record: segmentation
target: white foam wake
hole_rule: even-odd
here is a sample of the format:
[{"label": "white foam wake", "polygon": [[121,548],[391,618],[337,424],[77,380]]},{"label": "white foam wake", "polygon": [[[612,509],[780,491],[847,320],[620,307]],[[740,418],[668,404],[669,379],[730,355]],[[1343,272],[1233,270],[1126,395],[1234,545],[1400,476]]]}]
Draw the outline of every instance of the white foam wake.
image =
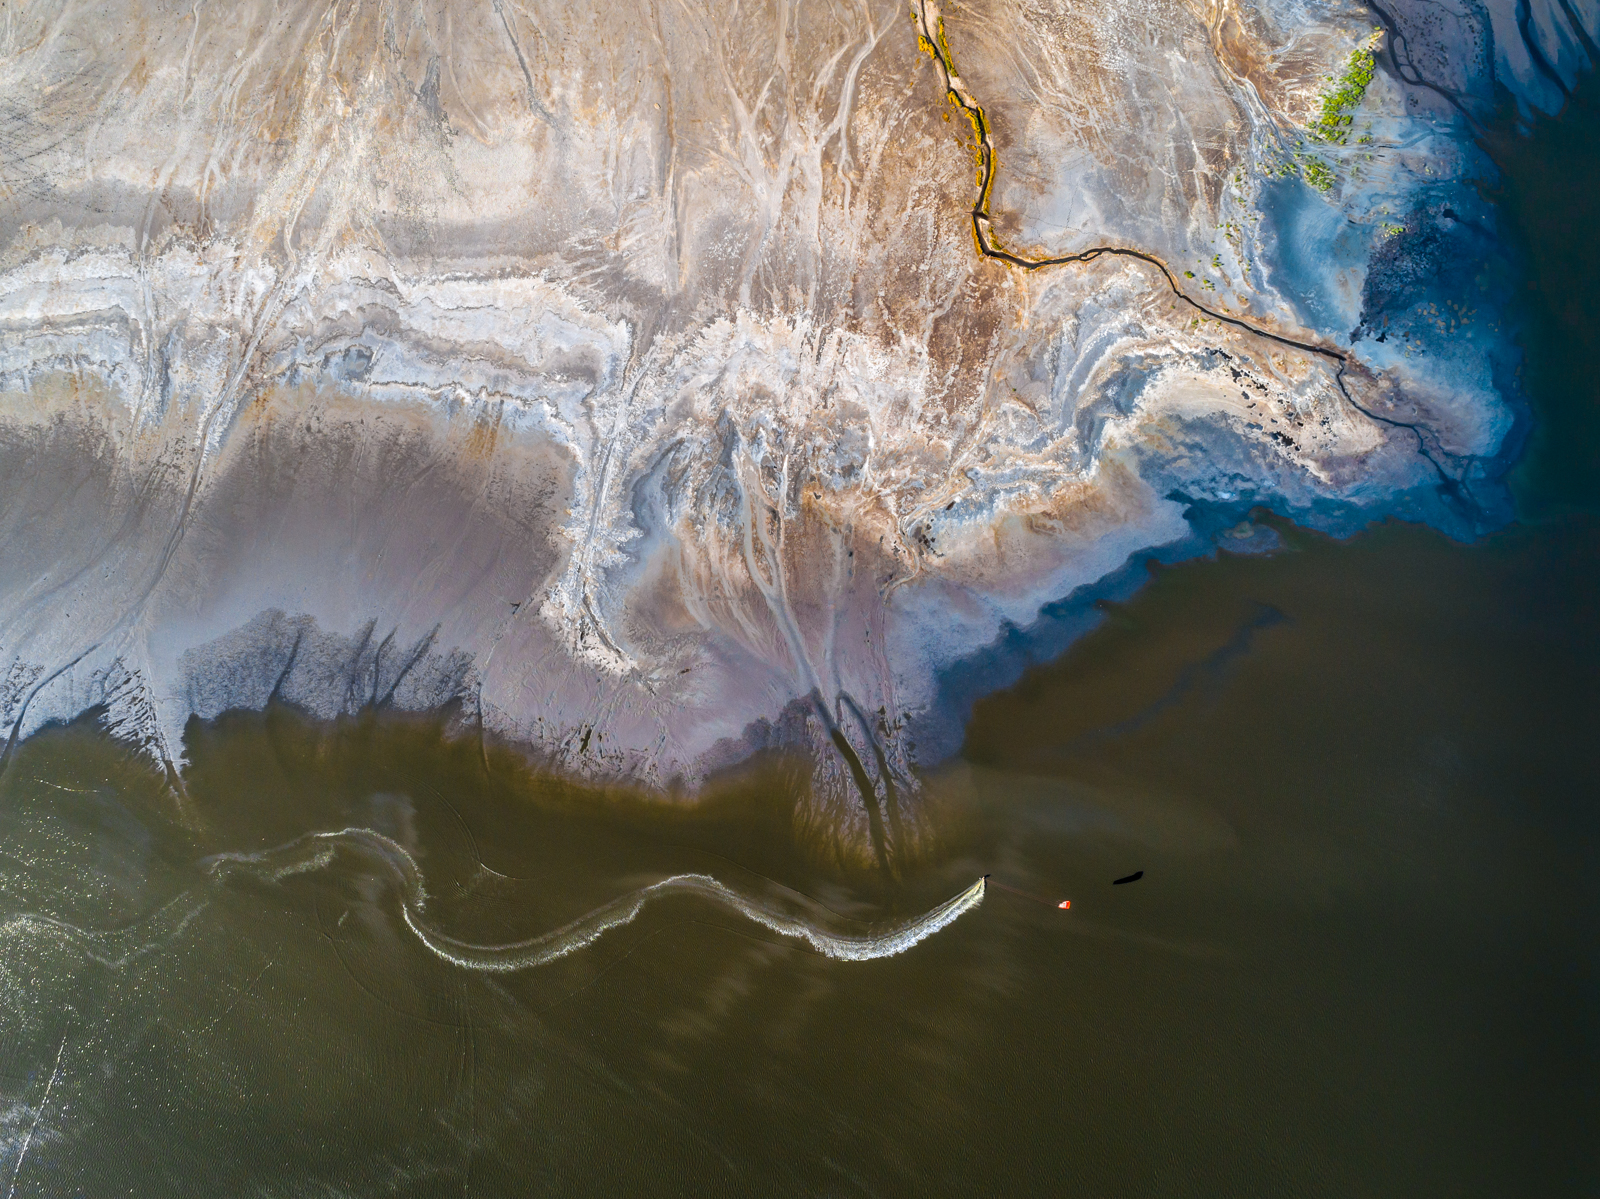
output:
[{"label": "white foam wake", "polygon": [[214,874],[240,867],[272,881],[329,866],[340,846],[362,847],[389,865],[400,886],[402,919],[432,953],[458,966],[472,970],[506,972],[541,966],[589,945],[609,930],[633,921],[650,901],[674,895],[694,895],[721,905],[776,933],[803,940],[828,957],[853,962],[898,955],[944,928],[982,901],[986,887],[983,879],[920,916],[855,932],[843,931],[844,919],[821,908],[806,916],[779,907],[767,899],[746,894],[706,874],[677,874],[626,894],[553,931],[526,940],[500,945],[478,945],[455,939],[429,926],[422,918],[428,899],[422,875],[411,853],[390,838],[367,828],[348,828],[334,832],[312,833],[276,848],[252,854],[226,853],[207,858],[203,864]]},{"label": "white foam wake", "polygon": [[187,890],[151,913],[124,926],[104,929],[80,926],[47,913],[23,911],[0,918],[0,953],[10,953],[15,945],[31,944],[47,938],[73,946],[87,959],[114,970],[123,968],[136,959],[177,939],[205,906],[205,897]]}]

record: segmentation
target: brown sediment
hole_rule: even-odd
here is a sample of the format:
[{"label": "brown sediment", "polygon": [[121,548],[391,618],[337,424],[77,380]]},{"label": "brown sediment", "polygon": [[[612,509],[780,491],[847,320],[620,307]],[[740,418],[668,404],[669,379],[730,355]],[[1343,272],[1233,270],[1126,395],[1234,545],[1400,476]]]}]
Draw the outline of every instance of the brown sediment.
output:
[{"label": "brown sediment", "polygon": [[974,129],[978,143],[978,194],[970,215],[975,246],[983,257],[1028,271],[1063,265],[1088,263],[1109,255],[1145,262],[1159,269],[1175,298],[1206,317],[1269,340],[1335,362],[1335,382],[1347,402],[1370,419],[1391,427],[1408,429],[1417,438],[1417,453],[1431,464],[1443,487],[1455,494],[1461,490],[1461,481],[1448,473],[1428,445],[1422,425],[1385,417],[1356,401],[1345,384],[1344,375],[1351,364],[1350,356],[1327,345],[1294,339],[1208,307],[1185,293],[1171,267],[1152,253],[1127,247],[1099,246],[1065,256],[1030,258],[1008,251],[993,238],[989,207],[998,163],[987,117],[975,97],[962,83],[947,42],[942,17],[932,0],[915,0],[911,17],[917,25],[919,46],[932,57],[940,69],[948,98],[962,110]]},{"label": "brown sediment", "polygon": [[1211,47],[1219,64],[1235,79],[1248,83],[1271,112],[1287,113],[1308,108],[1313,102],[1327,74],[1323,56],[1301,45],[1279,46],[1279,53],[1264,52],[1273,39],[1261,13],[1240,5],[1236,0],[1217,0],[1217,2],[1192,5],[1196,16],[1207,29]]},{"label": "brown sediment", "polygon": [[971,210],[971,227],[976,249],[986,258],[1031,271],[1053,266],[1092,262],[1103,256],[1131,258],[1155,266],[1162,274],[1175,297],[1207,317],[1288,346],[1345,364],[1347,356],[1328,346],[1287,337],[1200,304],[1184,291],[1172,270],[1159,257],[1142,250],[1116,246],[1097,246],[1071,255],[1031,258],[1006,250],[993,235],[990,205],[998,162],[988,120],[981,105],[962,82],[947,41],[942,18],[930,0],[917,0],[911,14],[918,27],[918,45],[933,58],[942,73],[947,97],[959,107],[971,125],[977,140],[978,194]]},{"label": "brown sediment", "polygon": [[[1092,320],[1127,340],[1079,344],[1086,388],[1112,383],[1132,358],[1222,336],[1230,361],[1275,356],[1294,360],[1287,389],[1322,394],[1343,356],[1208,310],[1151,253],[1105,246],[1069,258],[1024,258],[1022,226],[991,220],[998,147],[1004,141],[957,75],[935,0],[922,0],[929,50],[973,134],[969,160],[937,159],[930,96],[904,90],[908,55],[892,64],[871,59],[883,29],[848,21],[838,54],[808,21],[769,45],[751,17],[705,16],[705,32],[729,37],[639,40],[634,24],[554,35],[544,48],[521,17],[442,7],[391,45],[379,9],[304,12],[281,30],[233,30],[247,42],[212,40],[204,15],[181,73],[159,70],[142,87],[140,123],[212,144],[160,167],[151,189],[107,181],[141,178],[169,147],[125,138],[126,149],[102,152],[82,208],[106,217],[88,230],[61,230],[55,190],[31,200],[7,258],[94,244],[108,260],[64,269],[47,263],[15,282],[52,288],[49,314],[17,325],[32,374],[15,423],[33,428],[49,408],[88,413],[109,429],[107,461],[145,489],[97,507],[126,511],[134,533],[108,543],[120,555],[70,623],[28,607],[27,661],[136,672],[157,699],[142,708],[177,752],[190,681],[277,654],[217,704],[257,702],[294,663],[294,620],[350,636],[350,657],[380,659],[458,649],[475,664],[463,687],[481,735],[549,748],[552,767],[581,779],[629,778],[673,796],[730,762],[785,746],[821,763],[794,811],[797,830],[871,871],[926,852],[931,833],[909,767],[914,713],[929,702],[903,612],[946,620],[906,583],[991,592],[1024,611],[1028,595],[1086,581],[1074,565],[1105,533],[1170,531],[1136,477],[1135,451],[1174,452],[1188,393],[1118,426],[1122,439],[1102,458],[1095,417],[1056,411],[1057,380],[1068,381],[1046,348],[1069,317],[1070,291],[1102,289]],[[98,510],[14,570],[22,582],[103,552]],[[1056,80],[1076,104],[1110,111],[1111,67],[1091,48]],[[1068,290],[1036,288],[984,257],[1030,272],[1047,265],[1093,261]],[[589,67],[596,45],[617,79],[648,60],[650,81],[612,95]],[[1325,460],[1264,433],[1271,452],[1327,481]],[[123,360],[74,349],[75,375],[42,336],[85,345],[107,337]],[[1378,411],[1433,422],[1362,380],[1354,387]],[[970,162],[978,194],[968,234],[952,216]],[[193,674],[168,660],[184,640],[217,648]],[[67,715],[82,695],[63,682],[31,710]],[[1085,128],[1102,161],[1124,135],[1112,119]],[[53,92],[39,112],[78,119],[94,105]],[[853,45],[862,71],[841,81],[826,64]],[[1172,295],[1117,258],[1136,257],[1163,270]],[[701,47],[740,45],[724,79]],[[781,59],[788,99],[773,99],[761,73]],[[955,638],[987,636],[983,619],[950,616]],[[249,604],[284,611],[271,637]],[[538,100],[528,76],[570,80]],[[340,711],[344,692],[300,691]],[[837,110],[837,141],[812,128]],[[598,203],[587,194],[591,168],[607,184]],[[801,95],[814,54],[819,91]],[[107,41],[101,57],[140,59]]]}]

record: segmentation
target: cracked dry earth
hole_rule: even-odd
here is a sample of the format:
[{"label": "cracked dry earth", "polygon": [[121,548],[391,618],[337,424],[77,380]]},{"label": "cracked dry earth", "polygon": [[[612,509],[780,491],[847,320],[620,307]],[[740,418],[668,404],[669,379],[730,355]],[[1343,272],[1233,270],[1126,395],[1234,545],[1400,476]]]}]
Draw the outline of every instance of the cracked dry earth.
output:
[{"label": "cracked dry earth", "polygon": [[[9,744],[48,721],[102,706],[109,726],[176,768],[186,720],[283,699],[324,717],[376,706],[458,709],[463,730],[514,742],[562,772],[684,796],[763,749],[793,752],[812,779],[802,817],[845,852],[898,860],[929,836],[913,768],[949,751],[960,715],[940,699],[940,672],[1153,546],[1207,547],[1194,514],[1264,506],[1339,531],[1392,512],[1470,533],[1497,520],[1496,462],[1514,422],[1492,293],[1463,291],[1448,337],[1419,316],[1445,263],[1473,263],[1470,142],[1456,110],[1382,62],[1354,118],[1367,141],[1318,149],[1338,181],[1323,194],[1290,169],[1327,79],[1373,31],[1373,14],[1351,5],[1123,0],[953,5],[858,2],[589,4],[367,0],[171,4],[122,0],[6,8],[0,47],[0,699]],[[1467,16],[1434,40],[1476,36]]]}]

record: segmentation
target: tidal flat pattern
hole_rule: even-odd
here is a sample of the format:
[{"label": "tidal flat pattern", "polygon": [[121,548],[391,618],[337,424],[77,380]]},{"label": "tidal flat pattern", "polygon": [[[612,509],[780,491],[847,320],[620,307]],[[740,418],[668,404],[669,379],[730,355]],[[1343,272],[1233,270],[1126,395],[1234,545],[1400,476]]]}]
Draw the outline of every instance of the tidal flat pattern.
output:
[{"label": "tidal flat pattern", "polygon": [[1600,726],[1596,418],[1596,13],[1580,4],[1067,2],[601,5],[554,2],[53,0],[0,10],[0,1180],[13,1195],[995,1194],[1592,1196],[1600,1176],[1594,729]]},{"label": "tidal flat pattern", "polygon": [[[1600,569],[1600,533],[1591,520],[1466,548],[1400,526],[1339,546],[1285,528],[1286,552],[1169,568],[1060,660],[977,706],[962,756],[925,780],[943,830],[939,858],[892,887],[870,866],[847,871],[793,834],[807,773],[772,760],[694,806],[582,789],[430,720],[382,712],[323,724],[280,705],[189,726],[183,806],[148,762],[86,721],[26,741],[0,787],[4,1123],[19,1194],[293,1193],[315,1187],[353,1194],[763,1190],[775,1193],[1233,1193],[1239,1185],[1310,1195],[1581,1195],[1593,1173],[1592,977],[1598,844],[1585,755],[1600,651],[1579,584]],[[402,847],[427,889],[424,929],[472,946],[504,946],[568,926],[623,895],[673,875],[708,875],[777,910],[847,933],[918,918],[989,873],[985,901],[901,954],[852,963],[695,893],[664,895],[581,949],[532,968],[499,972],[434,952],[408,923],[390,847]]]},{"label": "tidal flat pattern", "polygon": [[6,111],[0,222],[0,719],[8,744],[94,708],[176,778],[187,720],[283,700],[325,719],[373,707],[444,709],[576,780],[689,798],[747,758],[778,751],[810,759],[807,821],[892,878],[935,845],[919,778],[959,745],[962,723],[940,680],[1068,596],[1107,587],[1131,563],[1204,554],[1257,506],[1336,534],[1394,515],[1472,538],[1511,516],[1504,476],[1528,428],[1511,317],[1516,281],[1476,136],[1505,88],[1530,111],[1551,111],[1575,83],[1592,30],[1575,14],[1288,6],[1261,0],[1235,12],[1159,3],[689,5],[255,0],[223,12],[146,0],[8,9],[0,39]]}]

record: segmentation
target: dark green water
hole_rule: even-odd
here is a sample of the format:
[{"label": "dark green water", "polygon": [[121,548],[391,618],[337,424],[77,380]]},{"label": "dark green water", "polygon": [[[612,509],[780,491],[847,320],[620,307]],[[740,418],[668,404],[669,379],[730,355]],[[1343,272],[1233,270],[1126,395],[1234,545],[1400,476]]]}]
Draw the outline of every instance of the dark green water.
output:
[{"label": "dark green water", "polygon": [[1531,136],[1523,136],[1511,112],[1479,140],[1501,169],[1501,179],[1492,192],[1526,269],[1519,338],[1526,352],[1523,383],[1535,401],[1537,421],[1525,455],[1512,476],[1521,512],[1527,518],[1600,505],[1600,309],[1600,90],[1594,74],[1582,81],[1560,117],[1536,119]]},{"label": "dark green water", "polygon": [[[1284,527],[1285,552],[1170,567],[1061,659],[977,707],[961,759],[929,782],[942,849],[892,896],[816,861],[790,834],[795,782],[777,763],[692,812],[566,789],[427,721],[384,718],[318,726],[283,708],[190,726],[184,801],[87,721],[26,741],[0,781],[0,1085],[7,1150],[0,1185],[37,1195],[997,1194],[1020,1195],[1576,1196],[1600,1193],[1600,691],[1600,519],[1593,518],[1596,299],[1570,283],[1600,268],[1594,232],[1554,150],[1600,144],[1592,108],[1503,151],[1515,169],[1505,192],[1532,262],[1529,378],[1543,418],[1518,484],[1528,521],[1469,548],[1414,527],[1384,526],[1342,545]],[[789,888],[849,917],[918,912],[980,875],[1073,907],[1067,912],[1004,890],[906,954],[842,963],[692,896],[666,899],[559,962],[508,974],[463,969],[432,954],[404,922],[394,872],[371,854],[340,852],[318,870],[217,874],[206,861],[348,826],[372,828],[410,851],[427,882],[429,923],[469,942],[505,942],[540,934],[662,875],[701,871],[761,895]]]},{"label": "dark green water", "polygon": [[366,720],[320,728],[283,709],[192,726],[187,806],[87,723],[30,740],[3,781],[0,904],[104,934],[7,923],[0,1080],[12,1104],[37,1106],[60,1053],[62,1065],[23,1169],[30,1194],[355,1193],[705,1192],[1158,1195],[1560,1195],[1585,1193],[1596,1176],[1600,823],[1593,782],[1600,522],[1572,521],[1561,534],[1517,529],[1468,550],[1411,527],[1383,528],[1342,547],[1287,529],[1288,553],[1171,568],[1058,663],[979,706],[961,762],[933,782],[947,844],[901,898],[910,910],[957,892],[983,870],[1017,888],[1074,902],[1069,913],[993,888],[983,906],[904,955],[866,963],[834,962],[698,899],[668,899],[570,958],[519,974],[480,974],[439,961],[403,926],[392,874],[360,853],[277,882],[207,875],[205,855],[270,848],[309,830],[366,825],[411,848],[427,878],[432,922],[470,941],[503,942],[551,929],[652,877],[697,870],[758,890],[771,877],[844,911],[871,912],[880,899],[810,861],[788,836],[790,792],[775,772],[690,815],[559,789],[420,722]]}]

